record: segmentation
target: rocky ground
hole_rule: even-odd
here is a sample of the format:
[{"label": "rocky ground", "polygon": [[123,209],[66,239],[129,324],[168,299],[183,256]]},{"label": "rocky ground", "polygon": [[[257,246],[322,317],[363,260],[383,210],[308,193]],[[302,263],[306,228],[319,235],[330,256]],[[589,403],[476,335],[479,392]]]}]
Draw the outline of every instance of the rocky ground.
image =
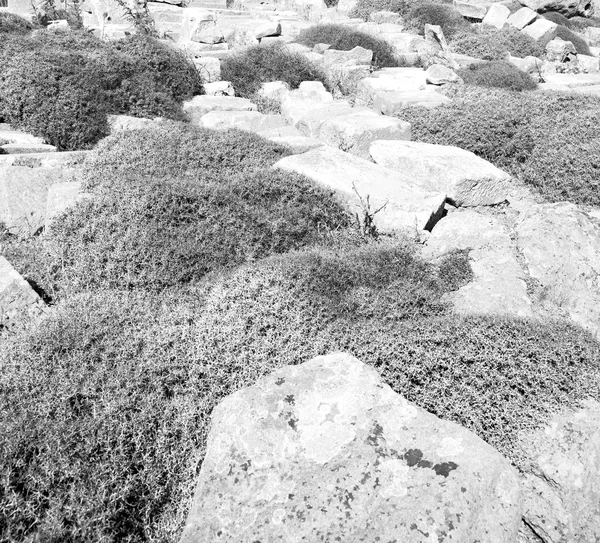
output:
[{"label": "rocky ground", "polygon": [[[189,56],[205,77],[204,93],[186,102],[183,107],[193,125],[218,130],[239,128],[292,148],[292,154],[275,163],[274,169],[301,174],[336,193],[346,208],[385,237],[406,236],[415,241],[423,258],[434,263],[457,251],[466,251],[474,275],[469,283],[447,295],[457,315],[526,318],[540,323],[558,318],[581,326],[600,340],[600,209],[568,202],[549,203],[515,177],[470,152],[459,148],[413,141],[410,123],[402,119],[402,111],[416,107],[437,108],[454,100],[450,87],[464,84],[456,74],[459,68],[481,60],[452,52],[439,25],[426,25],[423,36],[405,31],[402,19],[392,12],[375,12],[368,21],[348,17],[351,6],[328,8],[318,3],[235,3],[227,8],[195,1],[186,7],[170,3],[147,4],[159,32]],[[543,429],[522,437],[522,447],[530,466],[519,473],[502,455],[468,430],[433,416],[391,391],[374,371],[349,355],[334,354],[281,370],[224,400],[213,413],[213,427],[182,542],[235,541],[490,541],[590,542],[600,540],[600,404],[591,400],[583,407],[557,414]],[[53,218],[87,196],[72,174],[92,151],[59,152],[39,139],[5,125],[0,127],[0,219],[13,235],[28,237],[51,231]],[[507,2],[454,1],[456,8],[474,24],[498,28],[509,25],[538,41],[546,52],[545,58],[508,58],[509,62],[538,78],[540,91],[561,91],[597,96],[600,91],[600,28],[589,27],[582,36],[590,46],[591,55],[578,54],[571,43],[557,37],[557,24],[541,16],[539,2],[525,2],[517,10]],[[263,85],[259,95],[278,105],[272,113],[264,113],[251,99],[238,97],[232,83],[220,79],[221,60],[245,47],[278,43],[320,65],[338,84],[331,93],[320,82],[304,81],[296,90],[277,80]],[[340,52],[323,43],[311,48],[293,42],[297,34],[317,22],[336,22],[389,41],[408,66],[374,69],[372,51],[360,47]],[[0,256],[0,321],[7,330],[23,319],[42,318],[47,309],[41,298],[4,257]],[[117,9],[94,1],[84,5],[84,22],[107,39],[130,30]],[[159,125],[162,121],[113,115],[111,133]],[[585,6],[564,5],[562,14],[588,16]]]}]

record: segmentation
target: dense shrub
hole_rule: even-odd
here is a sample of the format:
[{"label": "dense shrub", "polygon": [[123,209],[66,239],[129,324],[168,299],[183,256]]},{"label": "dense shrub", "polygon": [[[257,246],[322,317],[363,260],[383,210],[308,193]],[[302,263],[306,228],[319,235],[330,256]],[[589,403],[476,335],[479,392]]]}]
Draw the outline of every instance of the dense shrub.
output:
[{"label": "dense shrub", "polygon": [[452,6],[436,2],[423,1],[414,4],[405,16],[407,27],[423,36],[425,24],[439,25],[442,29],[446,38],[449,40],[456,34],[462,31],[467,33],[470,29],[470,25],[464,17]]},{"label": "dense shrub", "polygon": [[139,36],[107,44],[85,32],[54,33],[44,32],[19,39],[14,38],[3,52],[4,59],[0,67],[0,94],[2,99],[0,116],[16,126],[43,137],[62,151],[89,147],[106,135],[108,130],[106,118],[107,113],[120,113],[149,117],[160,116],[176,119],[184,118],[180,102],[200,92],[201,80],[193,65],[187,62],[181,54],[147,37]]},{"label": "dense shrub", "polygon": [[300,32],[296,40],[297,42],[305,45],[311,47],[319,43],[330,44],[332,49],[347,51],[359,46],[373,51],[373,64],[376,68],[389,67],[393,67],[398,65],[394,47],[384,40],[356,30],[344,25],[332,24],[320,24],[308,28]]},{"label": "dense shrub", "polygon": [[0,483],[0,539],[11,541],[177,541],[206,446],[211,408],[225,396],[282,365],[303,363],[313,356],[343,349],[375,367],[395,390],[422,407],[473,430],[518,464],[519,458],[515,443],[519,432],[543,424],[549,412],[589,396],[598,397],[600,346],[588,335],[571,326],[477,318],[462,319],[450,314],[439,300],[444,291],[441,272],[419,261],[406,246],[375,245],[331,252],[318,250],[274,258],[211,280],[203,287],[172,292],[153,298],[143,294],[103,291],[74,298],[55,312],[39,328],[7,338],[0,352],[0,467],[4,475]]},{"label": "dense shrub", "polygon": [[229,56],[222,61],[221,68],[221,75],[223,79],[232,83],[238,96],[251,98],[260,88],[263,83],[274,81],[283,81],[289,84],[291,88],[296,88],[304,81],[320,81],[329,86],[324,72],[315,64],[301,54],[288,51],[283,45],[276,45],[250,47],[236,54]]},{"label": "dense shrub", "polygon": [[410,2],[407,0],[358,0],[353,8],[349,13],[349,17],[356,18],[361,18],[368,22],[370,14],[381,11],[389,11],[404,15],[410,8]]},{"label": "dense shrub", "polygon": [[600,122],[600,100],[594,97],[561,93],[523,93],[467,87],[454,97],[453,103],[433,110],[418,108],[403,111],[402,118],[411,122],[414,140],[445,145],[454,145],[471,151],[537,188],[549,202],[568,200],[580,204],[600,205],[600,162],[596,153],[591,153],[598,144],[598,134],[595,128]]},{"label": "dense shrub", "polygon": [[587,27],[600,27],[600,18],[596,17],[585,17],[575,16],[568,20],[570,24],[564,25],[573,30],[580,32],[584,32]]},{"label": "dense shrub", "polygon": [[530,75],[520,70],[510,63],[502,61],[492,61],[484,63],[471,64],[468,68],[459,70],[457,73],[463,79],[466,84],[490,88],[500,88],[515,91],[532,90],[537,88],[537,83],[532,79]]},{"label": "dense shrub", "polygon": [[197,280],[213,270],[230,267],[275,253],[282,253],[308,245],[320,239],[321,232],[346,226],[350,220],[330,192],[317,187],[305,177],[277,170],[232,174],[214,172],[176,177],[151,177],[125,176],[107,189],[100,189],[90,198],[65,214],[53,224],[52,232],[57,260],[61,266],[63,288],[68,291],[102,287],[156,291]]},{"label": "dense shrub", "polygon": [[34,25],[25,19],[15,14],[7,12],[0,12],[0,43],[8,35],[27,35],[34,29]]},{"label": "dense shrub", "polygon": [[545,18],[554,23],[558,25],[561,25],[568,28],[571,28],[571,24],[569,18],[558,12],[554,12],[550,11],[543,14],[543,18]]},{"label": "dense shrub", "polygon": [[484,28],[479,33],[458,33],[451,42],[451,47],[455,52],[486,60],[502,60],[507,52],[512,56],[523,58],[527,56],[543,57],[545,51],[534,39],[512,27],[507,26],[501,30]]},{"label": "dense shrub", "polygon": [[591,55],[591,52],[587,43],[584,39],[568,28],[564,26],[559,25],[557,29],[557,37],[563,39],[563,40],[572,42],[578,54],[587,55]]},{"label": "dense shrub", "polygon": [[211,172],[224,177],[238,173],[266,170],[280,159],[289,154],[289,149],[251,133],[238,130],[216,131],[182,123],[164,122],[149,128],[118,133],[103,140],[84,163],[76,177],[82,181],[85,190],[90,190],[99,185],[106,187],[122,184],[122,179],[134,172],[139,176],[162,177]]}]

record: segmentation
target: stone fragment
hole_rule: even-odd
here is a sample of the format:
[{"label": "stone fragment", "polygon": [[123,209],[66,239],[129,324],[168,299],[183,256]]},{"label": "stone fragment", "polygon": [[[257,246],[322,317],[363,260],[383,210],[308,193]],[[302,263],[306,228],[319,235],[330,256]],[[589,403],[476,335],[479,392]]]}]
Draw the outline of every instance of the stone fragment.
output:
[{"label": "stone fragment", "polygon": [[568,410],[553,416],[546,426],[521,438],[522,448],[530,465],[523,478],[524,509],[523,518],[542,543],[577,542],[591,542],[600,541],[600,403],[588,399],[581,408]]},{"label": "stone fragment", "polygon": [[568,17],[579,15],[579,16],[588,17],[592,14],[592,2],[589,0],[519,0],[521,4],[539,13],[542,13],[550,11],[556,11]]},{"label": "stone fragment", "polygon": [[434,108],[451,102],[451,99],[432,90],[426,90],[420,91],[393,92],[380,92],[375,95],[372,107],[376,112],[386,115],[394,116],[404,109],[412,107],[419,107]]},{"label": "stone fragment", "polygon": [[493,3],[490,7],[485,17],[483,18],[482,23],[484,25],[494,27],[501,30],[506,23],[510,15],[510,11],[508,7],[499,3]]},{"label": "stone fragment", "polygon": [[558,37],[557,37],[546,44],[546,59],[552,62],[565,62],[575,60],[577,53],[575,47],[571,41],[566,41]]},{"label": "stone fragment", "polygon": [[225,129],[234,128],[254,132],[258,132],[266,130],[288,126],[284,117],[280,115],[265,115],[256,111],[213,111],[206,114],[199,120],[198,125],[206,128],[217,129]]},{"label": "stone fragment", "polygon": [[292,124],[304,135],[310,137],[319,137],[320,135],[322,126],[329,120],[350,115],[365,110],[362,108],[352,108],[349,103],[344,101],[321,105],[317,103],[311,108],[304,111],[295,110]]},{"label": "stone fragment", "polygon": [[198,124],[202,116],[212,111],[256,111],[256,105],[249,100],[244,98],[225,96],[211,96],[201,95],[194,97],[190,100],[183,103],[183,110],[190,118],[192,124]]},{"label": "stone fragment", "polygon": [[558,29],[558,25],[546,19],[539,18],[531,24],[523,28],[521,31],[537,41],[540,45],[544,46],[556,37]]},{"label": "stone fragment", "polygon": [[415,185],[409,177],[339,150],[326,146],[296,156],[286,157],[274,165],[278,168],[305,175],[317,183],[337,192],[353,214],[364,217],[366,197],[369,197],[371,212],[383,207],[373,218],[374,224],[381,233],[404,232],[418,234],[425,229],[430,230],[440,218],[443,212],[446,195],[442,193],[427,192]]},{"label": "stone fragment", "polygon": [[4,223],[10,233],[23,237],[31,236],[40,230],[44,225],[48,188],[52,184],[63,181],[65,174],[64,170],[57,168],[51,168],[43,167],[31,168],[24,166],[10,166],[8,167],[0,167],[0,222]]},{"label": "stone fragment", "polygon": [[233,86],[231,82],[225,81],[215,81],[217,82],[207,83],[203,84],[204,94],[210,96],[235,96],[235,91]]},{"label": "stone fragment", "polygon": [[292,541],[390,541],[422,543],[445,540],[488,543],[515,543],[522,499],[518,474],[508,461],[484,441],[458,424],[439,419],[393,392],[376,371],[346,353],[335,353],[313,359],[300,365],[281,368],[251,386],[227,397],[213,410],[211,430],[193,501],[180,543],[263,541],[286,543]]},{"label": "stone fragment", "polygon": [[211,82],[219,81],[221,78],[221,61],[217,58],[210,56],[199,56],[192,59],[195,66],[202,76],[204,81]]},{"label": "stone fragment", "polygon": [[366,159],[370,158],[369,151],[371,143],[377,140],[411,140],[411,127],[409,123],[395,118],[377,114],[370,110],[361,110],[341,116],[335,117],[324,122],[320,131],[320,139],[334,147]]},{"label": "stone fragment", "polygon": [[8,330],[20,322],[24,322],[39,317],[43,311],[45,305],[39,296],[32,288],[29,283],[25,280],[3,256],[0,256],[0,331],[4,328]]},{"label": "stone fragment", "polygon": [[202,28],[198,28],[194,33],[191,39],[196,42],[206,44],[218,44],[224,42],[225,38],[223,33],[220,28],[213,24],[211,26],[207,26]]},{"label": "stone fragment", "polygon": [[589,26],[585,30],[585,35],[591,47],[600,47],[600,27]]},{"label": "stone fragment", "polygon": [[257,39],[274,36],[280,36],[282,32],[281,22],[277,21],[273,21],[271,22],[265,23],[259,26],[254,33],[254,37]]},{"label": "stone fragment", "polygon": [[432,231],[423,250],[423,257],[435,259],[457,250],[468,250],[470,263],[474,276],[474,281],[447,295],[456,312],[463,315],[482,315],[516,317],[533,317],[531,303],[527,291],[526,276],[517,259],[509,231],[495,218],[478,213],[473,210],[460,210],[450,214],[439,222]]},{"label": "stone fragment", "polygon": [[363,79],[357,86],[357,90],[356,103],[362,105],[371,105],[376,94],[383,92],[401,92],[421,90],[426,89],[426,74],[422,69],[414,68],[397,68],[395,72],[390,71],[383,73],[374,72],[371,77]]},{"label": "stone fragment", "polygon": [[542,71],[543,61],[536,57],[532,56],[528,56],[524,58],[514,57],[509,54],[507,54],[504,60],[512,64],[522,71],[529,74],[538,74]]},{"label": "stone fragment", "polygon": [[600,222],[583,211],[574,204],[564,202],[553,204],[540,204],[532,206],[520,216],[516,226],[517,246],[523,257],[531,277],[539,282],[540,287],[544,289],[546,302],[554,304],[567,313],[574,322],[587,329],[600,338]]},{"label": "stone fragment", "polygon": [[271,82],[263,83],[261,87],[258,92],[259,95],[265,98],[279,102],[280,102],[285,94],[290,91],[290,87],[286,82],[280,81]]},{"label": "stone fragment", "polygon": [[453,7],[463,16],[472,19],[482,20],[487,13],[489,8],[492,4],[492,0],[453,0]]},{"label": "stone fragment", "polygon": [[581,70],[585,73],[598,73],[600,70],[599,58],[593,56],[578,54],[577,57],[577,64],[580,70]]},{"label": "stone fragment", "polygon": [[455,206],[470,206],[493,205],[505,201],[510,187],[511,176],[483,159],[468,151],[455,147],[408,141],[374,141],[370,147],[370,155],[377,164],[409,176],[416,184],[429,191],[445,192]]},{"label": "stone fragment", "polygon": [[191,8],[187,7],[182,13],[182,18],[180,32],[180,42],[191,41],[198,41],[193,39],[196,33],[201,32],[206,28],[215,26],[217,18],[215,14],[208,10],[197,8]]},{"label": "stone fragment", "polygon": [[87,197],[86,193],[81,192],[81,183],[76,181],[52,184],[48,189],[45,217],[45,233],[49,232],[53,220],[69,208],[73,206],[78,202]]},{"label": "stone fragment", "polygon": [[433,64],[427,69],[426,74],[426,81],[428,84],[439,85],[458,82],[460,79],[458,75],[451,69],[443,65],[439,64]]},{"label": "stone fragment", "polygon": [[373,58],[373,51],[358,46],[348,51],[337,50],[329,48],[323,53],[325,67],[327,68],[331,66],[337,66],[349,63],[360,65],[370,65]]},{"label": "stone fragment", "polygon": [[524,28],[528,25],[532,23],[538,18],[538,14],[533,10],[527,7],[523,7],[511,15],[510,15],[507,21],[508,24],[520,30]]}]

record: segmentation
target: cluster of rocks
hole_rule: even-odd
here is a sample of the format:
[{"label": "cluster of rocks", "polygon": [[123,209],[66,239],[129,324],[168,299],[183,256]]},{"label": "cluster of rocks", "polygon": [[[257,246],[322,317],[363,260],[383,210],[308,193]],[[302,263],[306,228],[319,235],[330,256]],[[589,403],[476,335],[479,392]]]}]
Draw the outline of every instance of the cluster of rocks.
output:
[{"label": "cluster of rocks", "polygon": [[522,447],[530,466],[523,476],[498,452],[464,427],[439,419],[393,392],[375,371],[348,354],[337,353],[278,370],[249,388],[231,394],[214,409],[206,453],[181,543],[260,541],[406,541],[415,542],[446,541],[490,543],[596,541],[600,538],[600,404],[590,401],[584,408],[560,414],[538,432],[522,436]]}]

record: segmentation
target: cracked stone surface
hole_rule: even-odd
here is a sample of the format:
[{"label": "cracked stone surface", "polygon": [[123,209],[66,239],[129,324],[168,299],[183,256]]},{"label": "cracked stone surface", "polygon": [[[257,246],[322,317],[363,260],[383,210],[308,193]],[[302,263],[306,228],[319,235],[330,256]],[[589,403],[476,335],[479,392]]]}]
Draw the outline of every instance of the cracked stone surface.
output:
[{"label": "cracked stone surface", "polygon": [[376,541],[513,543],[517,538],[521,509],[520,478],[505,458],[471,432],[454,423],[444,421],[407,401],[388,387],[376,371],[346,353],[335,353],[295,366],[284,367],[251,386],[229,396],[215,408],[207,450],[181,543],[234,542],[371,542]]},{"label": "cracked stone surface", "polygon": [[470,262],[475,280],[449,295],[455,309],[458,313],[470,315],[491,315],[521,317],[533,317],[532,307],[527,288],[527,276],[519,263],[509,229],[495,217],[479,213],[474,210],[465,209],[451,213],[436,224],[423,250],[423,256],[427,258],[437,258],[455,250],[468,250]]},{"label": "cracked stone surface", "polygon": [[547,300],[566,312],[573,321],[590,331],[600,338],[600,257],[600,220],[592,215],[587,213],[574,204],[564,203],[534,205],[522,213],[516,224],[517,246],[522,254],[531,277],[538,281]]},{"label": "cracked stone surface", "polygon": [[584,543],[600,541],[600,403],[589,400],[582,408],[554,416],[546,427],[522,438],[522,447],[530,459],[531,467],[524,477],[524,520],[539,539],[545,543]]}]

